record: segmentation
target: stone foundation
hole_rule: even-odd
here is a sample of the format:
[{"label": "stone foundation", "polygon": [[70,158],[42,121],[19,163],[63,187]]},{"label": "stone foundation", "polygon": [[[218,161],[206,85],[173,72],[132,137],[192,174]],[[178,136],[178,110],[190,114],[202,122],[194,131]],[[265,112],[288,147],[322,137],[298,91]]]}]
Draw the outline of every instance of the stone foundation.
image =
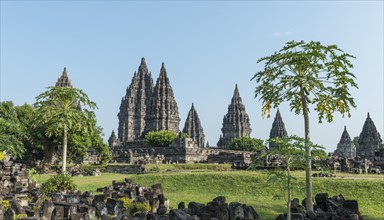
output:
[{"label": "stone foundation", "polygon": [[147,147],[144,142],[129,143],[125,146],[116,146],[111,151],[113,161],[122,163],[137,164],[160,163],[235,163],[250,164],[252,157],[255,156],[255,152],[229,150],[214,148],[199,148],[191,138],[182,138],[176,140],[168,147]]}]

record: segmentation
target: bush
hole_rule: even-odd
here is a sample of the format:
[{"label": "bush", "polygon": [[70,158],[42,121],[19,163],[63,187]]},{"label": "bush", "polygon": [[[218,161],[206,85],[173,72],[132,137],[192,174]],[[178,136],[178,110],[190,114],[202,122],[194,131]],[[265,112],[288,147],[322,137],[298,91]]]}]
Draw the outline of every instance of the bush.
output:
[{"label": "bush", "polygon": [[119,200],[123,202],[123,207],[129,210],[130,214],[134,214],[138,212],[147,212],[151,210],[151,208],[149,204],[147,203],[138,202],[134,202],[134,200],[129,198],[123,197],[125,198],[120,198]]},{"label": "bush", "polygon": [[74,184],[73,179],[69,176],[65,174],[59,174],[50,178],[42,184],[41,189],[44,194],[47,195],[54,192],[66,190],[76,190],[77,186]]},{"label": "bush", "polygon": [[35,168],[31,168],[27,170],[28,172],[28,177],[35,182],[37,182],[37,178],[36,178],[38,175],[38,173],[36,169]]},{"label": "bush", "polygon": [[263,140],[255,138],[247,137],[237,137],[239,138],[234,138],[230,140],[229,147],[229,149],[233,150],[248,151],[252,151],[256,152],[257,151],[261,151],[265,149],[265,145]]},{"label": "bush", "polygon": [[160,131],[153,131],[148,133],[145,137],[145,139],[150,146],[153,147],[167,147],[177,138],[178,134],[175,132],[164,130]]},{"label": "bush", "polygon": [[99,159],[101,164],[108,164],[108,162],[112,159],[112,155],[111,157],[109,146],[104,144],[102,148],[100,153],[100,157]]},{"label": "bush", "polygon": [[5,155],[1,150],[0,152],[0,161],[3,161],[5,159]]}]

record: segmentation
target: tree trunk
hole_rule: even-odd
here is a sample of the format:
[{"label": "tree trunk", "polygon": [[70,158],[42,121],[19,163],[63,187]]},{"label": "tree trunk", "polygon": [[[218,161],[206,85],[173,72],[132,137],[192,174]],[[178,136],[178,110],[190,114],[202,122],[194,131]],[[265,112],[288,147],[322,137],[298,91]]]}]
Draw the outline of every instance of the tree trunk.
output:
[{"label": "tree trunk", "polygon": [[301,88],[300,95],[301,93],[301,99],[303,111],[304,118],[305,132],[305,141],[306,161],[306,205],[307,211],[313,211],[312,192],[312,177],[311,156],[310,135],[309,122],[309,118],[307,102],[304,91],[304,88]]},{"label": "tree trunk", "polygon": [[67,155],[67,130],[66,126],[64,126],[63,139],[63,147],[62,164],[62,173],[65,173],[66,171]]},{"label": "tree trunk", "polygon": [[292,194],[291,189],[291,185],[290,172],[290,168],[289,166],[291,165],[288,165],[287,168],[288,182],[287,180],[288,188],[288,196],[287,201],[288,199],[287,208],[287,220],[291,220],[291,192]]},{"label": "tree trunk", "polygon": [[50,170],[50,165],[52,165],[54,161],[53,162],[54,156],[54,152],[55,154],[56,147],[54,144],[54,138],[52,137],[46,137],[45,140],[45,144],[43,152],[43,160],[42,169],[43,173],[44,173],[49,170]]}]

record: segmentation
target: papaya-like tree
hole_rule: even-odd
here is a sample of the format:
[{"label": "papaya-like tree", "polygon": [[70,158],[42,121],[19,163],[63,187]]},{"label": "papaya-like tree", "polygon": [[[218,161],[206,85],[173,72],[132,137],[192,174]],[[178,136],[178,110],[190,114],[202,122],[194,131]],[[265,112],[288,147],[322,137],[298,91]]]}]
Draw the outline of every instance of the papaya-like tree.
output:
[{"label": "papaya-like tree", "polygon": [[[264,156],[278,156],[280,161],[281,160],[285,165],[279,169],[270,172],[268,178],[268,182],[274,184],[278,185],[280,189],[284,196],[274,195],[274,198],[285,198],[286,203],[287,207],[287,220],[291,220],[291,201],[293,197],[294,188],[298,187],[296,180],[292,173],[292,169],[301,169],[305,168],[305,143],[305,139],[294,135],[287,137],[280,137],[269,139],[268,142],[272,142],[277,146],[269,150],[268,150]],[[315,152],[321,152],[324,148],[318,145],[310,143],[312,147]]]},{"label": "papaya-like tree", "polygon": [[281,103],[285,101],[289,102],[291,110],[298,114],[302,114],[304,118],[304,124],[306,148],[306,192],[307,210],[313,211],[312,193],[311,164],[311,152],[310,137],[309,116],[310,104],[314,105],[314,109],[318,114],[319,124],[325,118],[328,122],[332,122],[334,112],[340,112],[344,118],[345,113],[350,118],[350,109],[356,107],[354,100],[349,91],[351,87],[359,88],[355,81],[355,77],[350,71],[353,66],[350,60],[355,57],[345,52],[335,45],[323,45],[319,42],[312,42],[306,43],[303,41],[298,42],[294,41],[290,41],[278,52],[266,57],[261,58],[256,62],[264,64],[264,68],[255,74],[251,80],[255,80],[257,83],[255,90],[255,98],[262,100],[262,115],[270,116],[270,109],[278,107]]},{"label": "papaya-like tree", "polygon": [[[92,101],[89,98],[81,89],[73,88],[58,87],[52,86],[46,91],[37,96],[35,105],[37,108],[37,113],[38,121],[43,124],[46,129],[46,136],[59,136],[61,133],[63,138],[62,145],[63,150],[62,161],[62,173],[66,172],[67,155],[68,133],[75,133],[80,131],[87,132],[87,129],[93,129],[94,117],[93,109],[97,108],[96,104]],[[90,110],[86,109],[87,106]]]}]

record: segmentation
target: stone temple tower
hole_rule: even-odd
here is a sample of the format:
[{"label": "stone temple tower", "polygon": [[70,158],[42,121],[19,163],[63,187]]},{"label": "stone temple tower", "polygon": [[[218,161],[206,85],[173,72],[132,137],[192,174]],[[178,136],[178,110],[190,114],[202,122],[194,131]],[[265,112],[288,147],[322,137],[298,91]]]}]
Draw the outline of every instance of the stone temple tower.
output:
[{"label": "stone temple tower", "polygon": [[149,72],[144,58],[142,58],[141,63],[136,74],[136,71],[129,86],[126,91],[126,95],[122,98],[120,108],[118,115],[119,122],[118,131],[118,138],[119,142],[123,144],[128,142],[140,140],[142,137],[143,132],[145,128],[145,119],[147,111],[147,106],[149,105],[152,94],[153,88],[153,80],[150,72]]},{"label": "stone temple tower", "polygon": [[189,137],[193,139],[199,147],[203,148],[205,143],[205,137],[203,129],[198,115],[194,107],[194,105],[192,102],[192,106],[188,114],[183,131],[183,133],[187,133],[189,136]]},{"label": "stone temple tower", "polygon": [[249,137],[252,131],[250,127],[250,120],[248,115],[245,110],[245,107],[242,102],[237,85],[236,83],[234,92],[231,103],[228,107],[228,113],[224,116],[223,121],[222,134],[223,134],[218,143],[218,147],[227,148],[229,143],[231,139],[239,137]]},{"label": "stone temple tower", "polygon": [[[269,138],[284,137],[288,136],[285,126],[285,125],[280,114],[279,109],[278,109],[273,123],[272,126],[271,131],[270,129],[270,134]],[[269,148],[271,149],[275,147],[275,143],[271,142],[269,144]]]},{"label": "stone temple tower", "polygon": [[60,87],[73,88],[71,81],[69,79],[68,74],[65,66],[62,74],[58,79],[58,80],[55,85],[56,87]]},{"label": "stone temple tower", "polygon": [[358,144],[359,142],[359,146],[357,150],[357,156],[368,159],[372,161],[374,161],[374,156],[376,151],[377,152],[384,147],[380,135],[377,131],[376,127],[374,123],[370,117],[369,112],[368,114],[361,133],[360,134]]},{"label": "stone temple tower", "polygon": [[115,134],[114,130],[113,130],[108,140],[108,143],[110,147],[111,148],[115,147],[117,144],[117,138]]},{"label": "stone temple tower", "polygon": [[348,130],[347,132],[346,126],[344,126],[344,130],[341,137],[336,149],[334,153],[335,156],[337,156],[349,159],[354,159],[356,156],[356,148],[352,140],[349,135]]},{"label": "stone temple tower", "polygon": [[180,120],[177,103],[174,98],[174,94],[168,78],[166,70],[163,62],[160,72],[160,74],[158,78],[152,94],[151,100],[147,110],[147,113],[145,118],[146,122],[145,129],[145,133],[152,131],[168,130],[170,131],[179,132],[179,126]]}]

